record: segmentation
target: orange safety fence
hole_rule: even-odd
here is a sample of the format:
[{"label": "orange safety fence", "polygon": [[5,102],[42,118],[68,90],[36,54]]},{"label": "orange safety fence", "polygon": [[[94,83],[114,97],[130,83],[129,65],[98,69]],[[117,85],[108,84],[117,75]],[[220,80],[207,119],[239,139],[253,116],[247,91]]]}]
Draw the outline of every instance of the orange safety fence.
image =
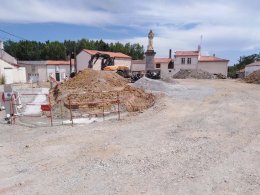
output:
[{"label": "orange safety fence", "polygon": [[[93,113],[89,112],[86,112],[86,114],[97,115],[101,114],[103,117],[103,121],[105,118],[105,103],[109,103],[117,105],[117,110],[115,111],[111,111],[108,113],[117,113],[118,117],[118,120],[120,120],[120,111],[121,113],[120,106],[121,101],[120,98],[120,91],[103,91],[99,92],[91,91],[92,92],[75,93],[71,93],[67,96],[69,105],[68,105],[70,112],[70,118],[72,127],[74,125],[73,118],[73,108],[76,107],[88,105],[92,105],[101,104],[102,106],[102,112],[97,112]],[[73,99],[70,97],[73,95],[93,94],[95,94],[97,93],[101,94],[110,93],[116,93],[116,98],[110,99],[104,99],[104,98],[98,101],[90,101],[82,103],[74,102],[73,103]]]}]

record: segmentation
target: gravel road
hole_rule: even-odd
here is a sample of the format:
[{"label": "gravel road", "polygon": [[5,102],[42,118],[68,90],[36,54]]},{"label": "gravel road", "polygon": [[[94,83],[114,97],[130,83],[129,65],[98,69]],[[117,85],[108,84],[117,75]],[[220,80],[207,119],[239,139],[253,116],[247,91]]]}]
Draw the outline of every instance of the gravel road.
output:
[{"label": "gravel road", "polygon": [[[171,91],[168,95],[158,94],[156,104],[144,113],[132,114],[120,121],[108,121],[73,127],[68,126],[37,128],[30,128],[18,126],[11,126],[0,124],[0,194],[259,194],[260,190],[260,85],[252,85],[230,80],[178,80],[179,89],[178,93],[189,94],[189,98],[184,98],[180,95],[176,95]],[[202,90],[198,99],[198,93],[188,93],[187,90],[195,91],[194,89]],[[174,91],[174,87],[168,89]]]}]

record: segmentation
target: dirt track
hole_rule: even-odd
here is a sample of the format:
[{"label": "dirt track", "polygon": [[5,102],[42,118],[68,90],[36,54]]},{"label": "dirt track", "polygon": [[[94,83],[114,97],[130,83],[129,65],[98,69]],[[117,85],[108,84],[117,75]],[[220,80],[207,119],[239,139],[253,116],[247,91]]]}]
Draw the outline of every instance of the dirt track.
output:
[{"label": "dirt track", "polygon": [[198,98],[191,95],[186,97],[171,95],[158,98],[156,105],[143,113],[131,116],[119,121],[106,121],[102,123],[94,123],[86,126],[45,128],[30,129],[25,127],[0,125],[0,194],[105,194],[258,194],[260,190],[260,85],[252,85],[229,80],[178,80],[179,84],[187,88],[202,87],[213,90],[214,94]]}]

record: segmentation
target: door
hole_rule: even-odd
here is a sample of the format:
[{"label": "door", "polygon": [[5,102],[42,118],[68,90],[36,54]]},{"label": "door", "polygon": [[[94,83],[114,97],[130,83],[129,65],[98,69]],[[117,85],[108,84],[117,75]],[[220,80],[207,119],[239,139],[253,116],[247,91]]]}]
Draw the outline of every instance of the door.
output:
[{"label": "door", "polygon": [[60,81],[60,73],[56,73],[56,81]]},{"label": "door", "polygon": [[28,74],[29,80],[29,82],[36,83],[39,81],[39,74],[38,73],[36,74]]}]

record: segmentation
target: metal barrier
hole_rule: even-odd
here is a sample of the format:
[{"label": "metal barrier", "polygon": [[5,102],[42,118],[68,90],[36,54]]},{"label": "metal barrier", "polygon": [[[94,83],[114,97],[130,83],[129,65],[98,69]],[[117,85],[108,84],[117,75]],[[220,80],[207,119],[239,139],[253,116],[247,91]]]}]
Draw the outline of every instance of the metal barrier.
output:
[{"label": "metal barrier", "polygon": [[[72,126],[74,125],[73,118],[73,107],[76,107],[85,106],[101,104],[102,106],[102,112],[90,113],[92,112],[84,112],[85,114],[96,115],[100,115],[100,113],[103,117],[103,120],[105,120],[105,104],[107,103],[111,103],[113,106],[113,104],[117,106],[117,110],[115,111],[111,111],[108,113],[117,113],[118,119],[119,121],[120,119],[120,102],[121,104],[120,97],[120,91],[103,91],[99,92],[91,91],[92,92],[76,93],[72,93],[67,96],[68,102],[69,105],[67,106],[69,107],[71,124]],[[96,94],[105,94],[108,93],[114,93],[116,94],[116,98],[111,99],[107,99],[101,98],[101,100],[99,101],[88,101],[83,103],[73,102],[73,98],[70,96],[77,95]],[[102,95],[101,95],[102,97],[104,96]]]},{"label": "metal barrier", "polygon": [[[19,94],[19,97],[13,97],[11,102],[10,100],[10,105],[12,109],[11,118],[11,124],[16,124],[16,118],[27,117],[42,117],[44,112],[45,116],[50,119],[50,125],[53,126],[54,119],[55,117],[66,118],[71,121],[71,126],[74,126],[75,115],[77,115],[76,111],[81,112],[80,109],[87,108],[87,109],[83,111],[81,117],[85,117],[85,115],[91,116],[95,115],[96,116],[102,116],[104,121],[105,119],[106,113],[110,114],[117,113],[117,119],[120,120],[121,116],[121,107],[122,98],[128,98],[127,94],[120,94],[127,91],[101,91],[97,92],[89,91],[88,92],[78,93],[71,93],[65,97],[58,100],[53,105],[51,102],[50,94],[36,93],[23,93]],[[28,106],[39,106],[41,113],[39,114],[31,114],[27,113],[25,114],[24,110],[17,113],[17,106],[23,105],[25,109]],[[31,100],[26,103],[26,101],[21,103],[17,103],[17,98],[23,98],[27,96],[35,96],[36,98],[40,96],[46,96],[46,101],[35,102]],[[83,95],[86,97],[91,97],[91,94],[100,94],[97,98],[95,95],[93,100],[89,100],[82,102],[75,101],[73,96],[77,97]],[[95,112],[89,112],[92,108]],[[49,111],[49,116],[45,113]],[[67,108],[69,110],[63,110]],[[106,94],[110,93],[110,95]]]},{"label": "metal barrier", "polygon": [[[18,97],[13,97],[12,95],[12,98],[10,102],[12,110],[11,117],[11,124],[15,124],[15,121],[17,117],[42,117],[42,113],[47,111],[50,112],[50,116],[45,115],[49,118],[50,118],[50,123],[52,127],[53,125],[52,107],[49,94],[33,93],[23,93],[18,95],[20,96]],[[22,111],[18,115],[18,110],[16,110],[18,106],[39,106],[41,110],[41,115],[29,114],[24,115]],[[23,103],[17,103],[17,99],[20,98],[24,97],[22,96],[45,96],[47,101],[45,102],[26,103],[22,104]]]}]

